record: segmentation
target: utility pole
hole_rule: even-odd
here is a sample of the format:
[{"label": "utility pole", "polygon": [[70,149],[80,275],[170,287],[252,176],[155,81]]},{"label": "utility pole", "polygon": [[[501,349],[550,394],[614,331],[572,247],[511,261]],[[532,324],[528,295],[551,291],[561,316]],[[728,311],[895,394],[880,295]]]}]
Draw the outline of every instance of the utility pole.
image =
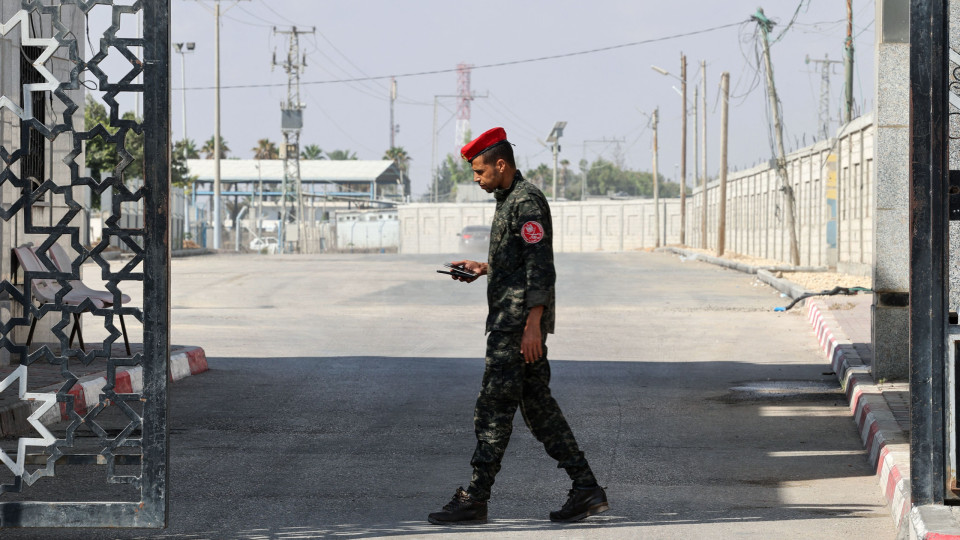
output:
[{"label": "utility pole", "polygon": [[220,164],[221,154],[220,87],[220,19],[221,13],[220,0],[215,0],[215,7],[214,11],[215,21],[215,94],[214,121],[214,185],[213,208],[214,234],[214,249],[221,249],[222,226],[221,195],[221,177]]},{"label": "utility pole", "polygon": [[221,207],[221,114],[220,77],[220,4],[219,0],[215,3],[215,83],[214,140],[214,191],[213,210],[214,232],[214,249],[221,249],[222,222]]},{"label": "utility pole", "polygon": [[431,170],[432,174],[432,202],[437,204],[438,198],[438,174],[436,162],[437,146],[437,122],[438,124],[437,112],[438,100],[440,96],[434,96],[433,113],[432,146]]},{"label": "utility pole", "polygon": [[[288,93],[286,102],[281,104],[281,127],[284,139],[283,146],[284,173],[282,187],[282,208],[278,238],[278,247],[280,254],[285,251],[287,223],[289,219],[288,202],[288,187],[291,182],[295,191],[297,238],[298,246],[302,230],[304,215],[300,171],[299,140],[303,122],[302,110],[306,107],[300,100],[300,74],[306,66],[305,57],[301,59],[299,49],[299,34],[315,33],[315,27],[309,31],[299,30],[294,26],[289,30],[277,30],[274,26],[273,33],[290,36],[287,58],[281,65],[288,76]],[[275,54],[273,64],[277,65]]]},{"label": "utility pole", "polygon": [[555,124],[547,138],[546,141],[551,143],[554,162],[553,171],[552,198],[553,202],[557,202],[557,196],[558,156],[560,149],[560,145],[559,140],[567,123],[566,121],[558,121]]},{"label": "utility pole", "polygon": [[686,165],[687,121],[687,85],[686,68],[687,64],[685,55],[681,53],[681,100],[682,104],[681,123],[681,141],[680,184],[680,245],[686,245],[685,230],[686,232],[686,197],[685,193],[686,189]]},{"label": "utility pole", "polygon": [[[693,175],[694,185],[695,187],[700,177],[699,174],[699,146],[696,134],[696,130],[699,123],[699,103],[698,99],[699,93],[699,87],[694,84],[693,111],[694,120],[693,133]],[[703,229],[703,225],[702,222],[700,232],[701,236],[704,234]],[[706,196],[704,192],[702,196],[705,205]]]},{"label": "utility pole", "polygon": [[[185,59],[186,53],[192,53],[195,48],[195,42],[180,42],[174,44],[177,53],[181,55],[181,83],[182,89],[181,94],[182,108],[183,158],[185,167],[189,158],[187,143],[187,120],[186,97]],[[188,198],[184,218],[184,227],[188,234],[191,230],[189,200]]]},{"label": "utility pole", "polygon": [[720,185],[718,219],[717,256],[723,256],[725,249],[726,209],[727,175],[728,128],[729,73],[724,71],[721,76],[721,89],[722,97],[721,120],[721,144]]},{"label": "utility pole", "polygon": [[395,135],[398,131],[398,127],[395,123],[394,114],[394,107],[397,96],[397,84],[395,78],[391,76],[390,101],[390,135],[389,140],[391,149],[395,147]]},{"label": "utility pole", "polygon": [[822,140],[827,140],[830,136],[829,126],[830,122],[830,78],[832,65],[841,63],[841,61],[835,60],[829,60],[829,55],[825,54],[824,60],[812,60],[807,54],[805,63],[810,64],[819,64],[821,71],[821,81],[820,98],[819,115],[818,119],[820,126],[820,136]]},{"label": "utility pole", "polygon": [[799,266],[800,258],[795,219],[795,201],[793,189],[789,182],[787,175],[785,153],[783,139],[781,118],[775,86],[769,47],[769,38],[768,34],[774,23],[764,16],[763,8],[758,8],[756,13],[752,17],[758,24],[761,31],[765,66],[771,112],[773,119],[777,150],[776,165],[777,172],[782,184],[781,189],[784,194],[786,225],[789,229],[791,264]]},{"label": "utility pole", "polygon": [[701,142],[702,150],[700,158],[702,162],[701,167],[702,180],[701,184],[703,199],[701,218],[701,249],[707,249],[707,228],[708,206],[707,179],[708,179],[707,164],[707,86],[706,65],[705,61],[701,61],[702,92],[701,96],[702,120],[702,137]]},{"label": "utility pole", "polygon": [[846,0],[847,14],[847,27],[844,51],[845,91],[845,123],[849,123],[852,119],[853,97],[853,75],[854,49],[852,33],[852,20],[853,16],[852,5],[852,0]]},{"label": "utility pole", "polygon": [[652,127],[653,135],[652,148],[653,188],[655,228],[655,247],[661,247],[660,240],[660,220],[659,197],[658,164],[658,125],[659,109],[658,107],[653,111],[652,122]]}]

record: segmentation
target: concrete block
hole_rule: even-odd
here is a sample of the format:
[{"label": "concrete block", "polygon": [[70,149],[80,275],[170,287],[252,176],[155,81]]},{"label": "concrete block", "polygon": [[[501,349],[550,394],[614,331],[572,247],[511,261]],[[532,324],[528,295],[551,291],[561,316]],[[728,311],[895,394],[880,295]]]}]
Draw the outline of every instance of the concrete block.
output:
[{"label": "concrete block", "polygon": [[906,213],[908,208],[909,196],[909,129],[905,128],[888,128],[878,127],[876,131],[875,165],[876,171],[876,209],[900,209]]},{"label": "concrete block", "polygon": [[905,292],[909,290],[909,218],[906,207],[891,210],[885,209],[878,209],[874,217],[876,229],[874,243],[874,253],[873,286],[874,290],[885,292]]},{"label": "concrete block", "polygon": [[878,381],[882,379],[890,380],[907,379],[909,372],[909,308],[887,307],[873,305],[872,310],[872,320],[871,331],[874,348],[874,358],[871,370],[874,379]]},{"label": "concrete block", "polygon": [[877,63],[877,94],[875,116],[878,126],[884,126],[896,125],[905,126],[909,124],[909,44],[880,44],[878,48]]}]

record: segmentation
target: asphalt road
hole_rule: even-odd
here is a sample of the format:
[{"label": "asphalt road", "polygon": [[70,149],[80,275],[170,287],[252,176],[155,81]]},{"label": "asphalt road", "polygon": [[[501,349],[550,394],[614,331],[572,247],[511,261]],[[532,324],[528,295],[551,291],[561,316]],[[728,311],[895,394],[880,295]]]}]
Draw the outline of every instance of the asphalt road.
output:
[{"label": "asphalt road", "polygon": [[[561,506],[570,482],[538,445],[519,418],[490,505],[490,524],[455,530],[429,525],[424,518],[447,502],[457,486],[468,484],[473,443],[472,412],[483,368],[485,281],[464,285],[434,272],[442,262],[457,256],[339,255],[299,257],[213,256],[174,260],[173,341],[205,347],[212,371],[173,384],[170,393],[171,460],[170,527],[165,531],[2,531],[3,538],[444,538],[893,538],[895,531],[834,376],[818,351],[808,324],[798,312],[773,313],[787,301],[749,276],[665,254],[558,254],[557,334],[549,338],[553,390],[611,502],[610,512],[575,525],[557,526],[548,522],[548,512]],[[61,467],[57,477],[74,487],[54,489],[54,480],[43,479],[29,489],[31,498],[98,489],[96,496],[123,496],[119,487],[104,488],[102,469],[91,467]]]}]

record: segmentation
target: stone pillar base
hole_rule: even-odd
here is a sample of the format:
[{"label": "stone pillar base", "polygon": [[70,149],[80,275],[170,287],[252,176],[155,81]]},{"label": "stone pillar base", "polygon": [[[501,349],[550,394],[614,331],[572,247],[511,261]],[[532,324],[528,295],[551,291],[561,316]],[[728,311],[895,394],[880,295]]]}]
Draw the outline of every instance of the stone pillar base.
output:
[{"label": "stone pillar base", "polygon": [[875,381],[886,380],[904,380],[908,378],[909,374],[909,307],[878,306],[875,303],[872,307],[872,319],[871,332],[874,349],[874,356],[871,371]]}]

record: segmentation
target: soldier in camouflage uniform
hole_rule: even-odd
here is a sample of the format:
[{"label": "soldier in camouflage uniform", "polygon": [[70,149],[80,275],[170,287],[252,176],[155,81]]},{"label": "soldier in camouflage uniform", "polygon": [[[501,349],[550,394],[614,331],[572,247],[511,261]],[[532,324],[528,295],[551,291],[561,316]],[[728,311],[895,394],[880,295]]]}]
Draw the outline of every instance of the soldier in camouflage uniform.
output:
[{"label": "soldier in camouflage uniform", "polygon": [[491,231],[488,263],[457,261],[452,264],[478,274],[472,278],[453,277],[470,283],[482,275],[488,275],[488,301],[486,366],[474,416],[477,445],[471,461],[473,476],[468,490],[458,489],[452,501],[440,512],[430,514],[429,521],[436,524],[469,524],[486,522],[487,501],[512,431],[515,413],[518,407],[527,426],[561,468],[565,469],[574,483],[562,510],[549,513],[552,521],[576,521],[608,509],[605,492],[598,484],[549,388],[550,368],[547,359],[546,334],[554,332],[555,308],[555,274],[552,245],[552,225],[549,205],[539,189],[525,180],[515,166],[512,148],[502,128],[496,128],[485,133],[464,147],[462,155],[473,167],[475,180],[485,191],[494,193],[497,204]]}]

